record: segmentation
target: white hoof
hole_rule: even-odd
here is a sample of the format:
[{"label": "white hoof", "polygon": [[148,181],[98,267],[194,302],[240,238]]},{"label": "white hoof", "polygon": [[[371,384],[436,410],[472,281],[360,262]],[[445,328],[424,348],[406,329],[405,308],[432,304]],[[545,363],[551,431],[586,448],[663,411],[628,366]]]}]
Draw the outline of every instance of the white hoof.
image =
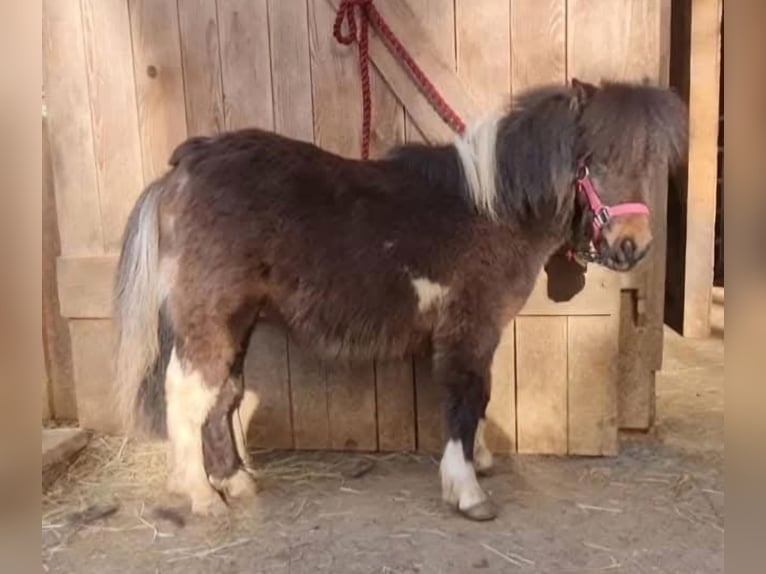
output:
[{"label": "white hoof", "polygon": [[445,449],[440,466],[440,471],[442,487],[442,496],[445,502],[458,508],[462,513],[472,508],[477,507],[489,499],[479,485],[473,465],[465,460],[461,440],[450,440]]},{"label": "white hoof", "polygon": [[233,475],[223,481],[223,490],[227,497],[236,498],[251,498],[255,496],[256,492],[256,485],[253,476],[246,470],[240,469]]},{"label": "white hoof", "polygon": [[228,511],[228,506],[221,497],[219,493],[210,486],[205,489],[199,489],[190,495],[191,499],[191,509],[193,514],[204,516],[220,516],[224,514]]}]

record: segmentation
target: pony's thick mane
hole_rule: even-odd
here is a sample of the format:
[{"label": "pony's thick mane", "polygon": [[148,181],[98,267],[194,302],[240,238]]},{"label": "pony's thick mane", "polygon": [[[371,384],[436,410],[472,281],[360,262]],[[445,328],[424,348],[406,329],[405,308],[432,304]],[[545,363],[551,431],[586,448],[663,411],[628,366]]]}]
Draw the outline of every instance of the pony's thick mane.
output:
[{"label": "pony's thick mane", "polygon": [[547,87],[529,91],[516,100],[509,112],[491,114],[483,117],[472,125],[450,145],[434,146],[423,144],[407,144],[393,148],[387,158],[421,174],[435,189],[462,193],[478,212],[491,219],[525,221],[554,216],[559,208],[562,177],[569,177],[574,164],[573,155],[576,134],[575,125],[576,117],[571,108],[572,90],[565,87]]},{"label": "pony's thick mane", "polygon": [[483,118],[468,128],[464,134],[455,140],[454,146],[457,151],[466,185],[467,192],[478,210],[493,219],[497,219],[497,141],[498,125],[502,118],[501,114],[493,114]]},{"label": "pony's thick mane", "polygon": [[688,127],[687,112],[681,99],[671,91],[649,85],[639,86],[623,83],[607,82],[593,94],[592,98],[584,108],[579,123],[578,156],[586,157],[597,151],[608,154],[603,158],[612,168],[622,169],[628,166],[643,166],[659,162],[666,162],[672,167],[682,161],[686,152]]}]

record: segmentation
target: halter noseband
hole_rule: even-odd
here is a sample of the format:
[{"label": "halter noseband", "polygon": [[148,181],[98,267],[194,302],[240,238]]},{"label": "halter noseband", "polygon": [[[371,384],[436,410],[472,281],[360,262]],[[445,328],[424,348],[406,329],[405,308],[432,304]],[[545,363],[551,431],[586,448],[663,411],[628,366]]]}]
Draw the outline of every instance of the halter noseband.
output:
[{"label": "halter noseband", "polygon": [[[635,214],[650,215],[650,210],[646,204],[639,202],[627,202],[609,206],[603,204],[590,177],[588,165],[584,162],[579,162],[575,184],[577,192],[584,196],[593,215],[591,242],[595,246],[601,237],[602,230],[613,217]],[[582,253],[576,255],[584,255],[586,259],[594,262],[598,260],[598,253]],[[575,252],[569,251],[570,259],[574,256]]]}]

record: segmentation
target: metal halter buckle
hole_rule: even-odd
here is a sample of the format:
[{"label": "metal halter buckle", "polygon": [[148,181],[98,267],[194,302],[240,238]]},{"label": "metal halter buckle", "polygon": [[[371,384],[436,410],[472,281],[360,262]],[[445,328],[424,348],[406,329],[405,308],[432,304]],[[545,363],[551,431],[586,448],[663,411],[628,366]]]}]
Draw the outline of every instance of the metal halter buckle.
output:
[{"label": "metal halter buckle", "polygon": [[594,219],[597,223],[599,227],[603,227],[608,223],[611,218],[611,215],[608,206],[603,206],[594,215]]}]

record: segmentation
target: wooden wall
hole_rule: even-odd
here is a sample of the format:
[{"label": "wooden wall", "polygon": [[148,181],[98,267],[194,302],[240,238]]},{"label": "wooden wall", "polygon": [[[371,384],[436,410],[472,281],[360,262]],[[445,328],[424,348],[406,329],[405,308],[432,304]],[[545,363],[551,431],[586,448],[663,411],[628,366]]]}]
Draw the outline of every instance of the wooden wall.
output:
[{"label": "wooden wall", "polygon": [[[338,45],[332,36],[335,0],[48,0],[44,4],[45,74],[62,256],[57,265],[62,314],[69,319],[79,417],[82,426],[115,431],[113,414],[105,406],[110,393],[110,305],[112,276],[124,220],[144,184],[163,171],[172,148],[187,136],[250,126],[272,129],[350,157],[359,156],[361,109],[356,49]],[[638,429],[649,426],[653,404],[653,373],[661,360],[664,182],[658,182],[657,256],[622,281],[625,290],[620,298],[620,276],[596,267],[589,269],[586,289],[569,303],[555,304],[547,299],[544,275],[521,316],[504,333],[493,367],[493,395],[489,410],[491,443],[497,451],[608,454],[616,452],[618,419]],[[668,0],[404,0],[375,4],[448,100],[468,119],[508,101],[510,94],[544,82],[564,82],[574,76],[587,80],[663,78]],[[344,366],[321,364],[274,327],[264,322],[256,327],[246,365],[246,384],[258,392],[259,404],[251,436],[258,446],[379,450],[439,450],[443,444],[440,395],[424,359]],[[396,142],[445,139],[451,135],[375,35],[371,38],[373,110],[372,154],[377,156]]]}]

